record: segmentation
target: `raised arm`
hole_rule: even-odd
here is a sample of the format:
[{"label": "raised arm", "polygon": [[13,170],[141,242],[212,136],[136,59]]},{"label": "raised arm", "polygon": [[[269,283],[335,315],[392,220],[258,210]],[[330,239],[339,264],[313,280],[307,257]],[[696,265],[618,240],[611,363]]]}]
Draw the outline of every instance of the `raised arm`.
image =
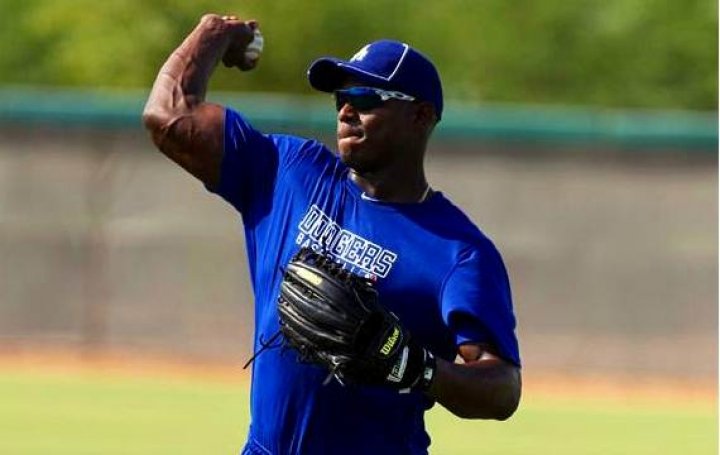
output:
[{"label": "raised arm", "polygon": [[254,30],[257,26],[256,21],[242,21],[233,16],[222,16],[207,13],[196,27],[170,56],[160,70],[146,104],[143,114],[144,125],[150,131],[153,141],[159,150],[186,170],[210,187],[215,187],[219,182],[220,168],[223,152],[224,122],[224,110],[222,106],[204,101],[209,80],[218,62],[222,60],[225,66],[238,68],[244,71],[254,68],[256,61],[246,61],[245,56],[246,47],[253,39]]},{"label": "raised arm", "polygon": [[520,369],[497,356],[489,346],[481,344],[466,344],[460,346],[458,352],[464,363],[459,364],[437,359],[437,369],[435,379],[428,393],[441,404],[457,416],[464,418],[493,419],[504,420],[510,417],[518,407],[521,394],[521,376]]}]

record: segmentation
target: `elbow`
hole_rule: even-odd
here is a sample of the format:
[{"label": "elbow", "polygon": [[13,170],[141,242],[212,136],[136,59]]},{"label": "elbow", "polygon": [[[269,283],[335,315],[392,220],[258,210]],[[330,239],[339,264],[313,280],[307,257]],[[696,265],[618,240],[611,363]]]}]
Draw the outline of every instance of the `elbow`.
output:
[{"label": "elbow", "polygon": [[505,421],[512,417],[519,407],[522,393],[522,383],[519,371],[516,371],[513,379],[508,385],[503,395],[502,399],[498,400],[495,414],[492,418],[499,421]]},{"label": "elbow", "polygon": [[519,406],[520,400],[520,394],[518,390],[518,393],[514,394],[497,407],[494,414],[492,418],[499,421],[505,421],[512,417],[517,410]]},{"label": "elbow", "polygon": [[154,129],[156,124],[157,120],[154,115],[146,109],[143,111],[142,118],[142,123],[146,130],[151,131]]},{"label": "elbow", "polygon": [[168,115],[150,104],[146,105],[142,115],[142,121],[145,128],[147,130],[155,136],[155,134],[161,131],[168,120]]},{"label": "elbow", "polygon": [[505,421],[514,415],[519,407],[521,396],[521,383],[519,374],[515,376],[514,380],[506,382],[503,386],[495,389],[490,395],[476,401],[470,400],[464,402],[462,406],[455,406],[448,409],[458,417],[465,419],[477,419]]},{"label": "elbow", "polygon": [[476,406],[470,406],[461,408],[449,409],[456,416],[463,419],[475,419],[503,421],[510,419],[518,409],[520,401],[520,394],[518,394],[500,399],[489,405],[486,403],[479,404]]},{"label": "elbow", "polygon": [[172,126],[178,118],[166,109],[156,107],[149,104],[145,108],[142,115],[142,121],[145,128],[149,133],[155,146],[161,151],[165,152],[168,148],[168,141],[172,140]]}]

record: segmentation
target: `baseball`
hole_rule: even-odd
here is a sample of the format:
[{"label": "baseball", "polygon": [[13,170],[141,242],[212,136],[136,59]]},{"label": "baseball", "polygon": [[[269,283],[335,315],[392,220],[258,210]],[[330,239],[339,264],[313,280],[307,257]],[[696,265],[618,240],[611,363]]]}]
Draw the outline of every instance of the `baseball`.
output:
[{"label": "baseball", "polygon": [[244,56],[246,64],[250,65],[255,63],[259,59],[262,52],[264,44],[264,40],[259,28],[254,29],[254,38],[252,42],[246,48]]}]

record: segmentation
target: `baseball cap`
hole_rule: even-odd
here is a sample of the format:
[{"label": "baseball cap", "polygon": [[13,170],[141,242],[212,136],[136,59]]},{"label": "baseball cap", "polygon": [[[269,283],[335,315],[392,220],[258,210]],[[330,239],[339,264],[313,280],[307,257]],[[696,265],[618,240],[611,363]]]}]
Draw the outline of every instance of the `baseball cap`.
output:
[{"label": "baseball cap", "polygon": [[442,87],[439,75],[433,63],[424,55],[407,44],[392,40],[379,40],[366,45],[348,60],[332,57],[319,58],[312,63],[307,74],[310,85],[317,90],[325,92],[333,92],[341,87],[348,75],[364,84],[378,88],[399,91],[433,104],[439,121],[442,115],[443,105]]}]

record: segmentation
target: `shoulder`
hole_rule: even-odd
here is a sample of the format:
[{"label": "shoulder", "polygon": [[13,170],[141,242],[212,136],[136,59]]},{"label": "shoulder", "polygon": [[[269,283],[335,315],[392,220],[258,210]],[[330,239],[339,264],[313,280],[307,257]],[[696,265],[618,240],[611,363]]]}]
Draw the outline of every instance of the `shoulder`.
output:
[{"label": "shoulder", "polygon": [[294,135],[278,133],[267,134],[270,141],[281,151],[296,152],[305,155],[306,158],[332,160],[336,158],[330,149],[324,144],[315,139],[298,136]]},{"label": "shoulder", "polygon": [[337,159],[329,148],[318,140],[289,134],[277,133],[265,133],[254,126],[246,116],[227,106],[225,116],[225,152],[246,150],[250,152],[255,151],[259,152],[263,151],[277,156],[278,165],[282,166],[304,161],[316,162],[321,161],[331,162]]},{"label": "shoulder", "polygon": [[225,124],[226,146],[241,145],[255,139],[274,144],[278,148],[289,149],[312,148],[327,148],[322,144],[316,140],[289,134],[284,134],[272,133],[266,134],[254,126],[250,119],[240,112],[230,107],[225,107]]},{"label": "shoulder", "polygon": [[475,268],[479,271],[492,269],[505,272],[504,260],[494,241],[470,218],[468,214],[450,200],[444,194],[440,193],[434,206],[433,218],[437,220],[436,231],[440,236],[451,243],[450,249],[452,256],[452,263],[449,275],[460,269],[469,267]]},{"label": "shoulder", "polygon": [[442,233],[446,237],[456,241],[464,246],[463,250],[492,247],[493,243],[490,239],[483,231],[466,213],[466,212],[456,205],[446,196],[441,191],[437,196],[437,203],[433,205],[434,211],[433,216],[437,218],[441,224]]}]

